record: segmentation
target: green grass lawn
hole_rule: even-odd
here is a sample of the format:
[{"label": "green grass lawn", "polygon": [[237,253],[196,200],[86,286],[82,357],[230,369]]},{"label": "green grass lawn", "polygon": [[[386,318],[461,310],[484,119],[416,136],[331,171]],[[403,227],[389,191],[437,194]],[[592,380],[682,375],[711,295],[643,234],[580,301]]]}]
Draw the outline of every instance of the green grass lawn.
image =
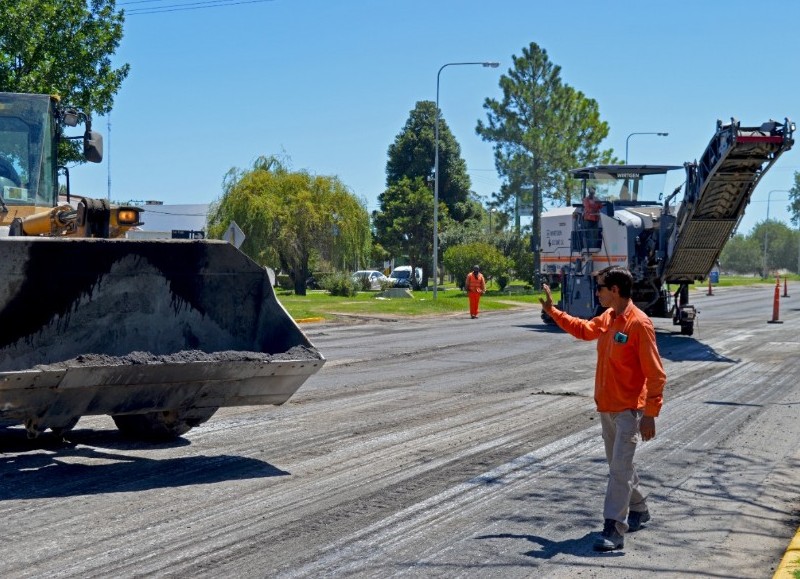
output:
[{"label": "green grass lawn", "polygon": [[[413,291],[413,298],[379,299],[377,291],[359,291],[356,296],[350,297],[330,296],[327,292],[319,290],[310,290],[306,296],[298,296],[289,291],[275,290],[278,298],[294,320],[336,319],[337,314],[347,315],[390,316],[411,316],[432,315],[463,312],[468,314],[468,300],[465,292],[460,290],[453,284],[445,284],[445,290],[437,291],[437,298],[434,302],[432,291]],[[521,282],[511,283],[509,292],[501,292],[495,287],[490,286],[480,303],[481,311],[502,310],[525,304],[538,304],[543,292],[526,291]],[[721,276],[719,282],[712,287],[723,287],[747,285],[775,285],[775,278],[762,279],[758,277],[736,276]],[[708,282],[698,282],[694,285],[693,292],[707,291]],[[800,281],[800,276],[790,274],[788,278],[790,283]],[[553,291],[553,300],[558,303],[560,291]]]},{"label": "green grass lawn", "polygon": [[[276,290],[277,298],[295,320],[322,318],[327,319],[335,319],[337,314],[348,314],[405,316],[431,315],[462,312],[467,313],[469,308],[466,293],[453,286],[445,286],[446,290],[439,290],[435,301],[432,291],[415,291],[412,298],[400,298],[384,299],[376,297],[380,292],[374,291],[360,291],[353,297],[330,296],[326,291],[309,290],[306,296],[298,296],[290,292]],[[535,294],[531,291],[524,293],[506,293],[490,288],[480,301],[481,311],[509,309],[519,304],[538,303],[538,299],[542,292]]]},{"label": "green grass lawn", "polygon": [[[712,284],[712,287],[726,287],[737,286],[760,285],[770,285],[774,286],[776,282],[776,277],[771,277],[764,279],[757,276],[720,276],[718,283]],[[707,280],[703,282],[696,282],[694,285],[695,289],[701,290],[703,289],[707,290],[708,284]],[[793,274],[788,274],[788,280],[790,283],[800,281],[800,276]],[[780,276],[780,280],[781,288],[784,283],[784,276]]]}]

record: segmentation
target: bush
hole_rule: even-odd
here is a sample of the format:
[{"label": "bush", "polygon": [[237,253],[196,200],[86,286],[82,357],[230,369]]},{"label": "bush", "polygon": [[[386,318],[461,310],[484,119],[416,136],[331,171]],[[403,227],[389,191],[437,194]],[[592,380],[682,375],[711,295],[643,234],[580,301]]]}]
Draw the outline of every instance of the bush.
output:
[{"label": "bush", "polygon": [[485,279],[496,279],[500,285],[499,279],[502,275],[505,279],[503,286],[508,283],[511,266],[510,260],[505,257],[496,247],[483,243],[473,243],[449,247],[444,253],[443,262],[446,269],[455,275],[457,283],[463,289],[466,277],[471,272],[473,264],[479,264]]},{"label": "bush", "polygon": [[506,273],[498,274],[495,280],[497,283],[500,291],[503,291],[508,284],[510,280],[510,276]]},{"label": "bush", "polygon": [[357,278],[354,282],[358,290],[363,291],[369,291],[372,289],[370,280],[367,276]]},{"label": "bush", "polygon": [[352,280],[351,276],[346,273],[335,273],[327,275],[320,280],[320,286],[334,296],[339,296],[350,297],[357,295],[357,288],[356,283]]}]

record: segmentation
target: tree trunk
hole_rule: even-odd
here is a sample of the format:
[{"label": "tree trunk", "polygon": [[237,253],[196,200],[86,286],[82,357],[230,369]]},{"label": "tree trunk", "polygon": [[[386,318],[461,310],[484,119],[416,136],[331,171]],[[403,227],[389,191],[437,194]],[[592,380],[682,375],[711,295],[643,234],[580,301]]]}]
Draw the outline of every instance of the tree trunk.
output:
[{"label": "tree trunk", "polygon": [[293,280],[294,284],[294,291],[296,295],[305,296],[306,294],[306,286],[309,276],[308,263],[308,259],[306,258],[299,262],[293,270],[294,274]]}]

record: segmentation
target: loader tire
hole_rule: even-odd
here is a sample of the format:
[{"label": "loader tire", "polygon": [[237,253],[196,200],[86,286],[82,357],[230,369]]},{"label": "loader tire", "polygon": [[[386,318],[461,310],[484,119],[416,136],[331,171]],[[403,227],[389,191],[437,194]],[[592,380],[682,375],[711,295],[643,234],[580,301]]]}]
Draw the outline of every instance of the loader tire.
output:
[{"label": "loader tire", "polygon": [[75,417],[67,423],[61,426],[57,427],[51,427],[50,429],[53,434],[57,437],[61,437],[67,432],[72,430],[79,421],[80,417]]},{"label": "loader tire", "polygon": [[111,416],[120,432],[126,437],[143,440],[169,440],[177,438],[185,434],[192,428],[205,422],[216,412],[217,408],[201,408],[188,410],[172,410],[153,412],[143,414],[117,415]]}]

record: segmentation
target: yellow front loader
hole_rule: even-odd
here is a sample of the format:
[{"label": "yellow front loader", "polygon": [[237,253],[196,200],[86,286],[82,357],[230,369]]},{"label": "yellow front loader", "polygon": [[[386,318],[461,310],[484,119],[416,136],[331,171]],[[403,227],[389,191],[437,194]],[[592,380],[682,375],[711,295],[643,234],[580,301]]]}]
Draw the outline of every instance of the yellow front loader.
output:
[{"label": "yellow front loader", "polygon": [[220,406],[284,403],[325,361],[277,300],[265,270],[227,242],[207,240],[134,240],[123,237],[128,230],[141,224],[141,208],[70,195],[68,173],[64,202],[59,202],[58,170],[58,144],[67,128],[84,123],[83,152],[89,162],[102,160],[102,140],[87,117],[47,95],[0,93],[0,427],[24,426],[31,437],[50,429],[60,435],[75,426],[81,416],[109,414],[123,433],[139,438],[167,438],[181,435],[210,418]]}]

